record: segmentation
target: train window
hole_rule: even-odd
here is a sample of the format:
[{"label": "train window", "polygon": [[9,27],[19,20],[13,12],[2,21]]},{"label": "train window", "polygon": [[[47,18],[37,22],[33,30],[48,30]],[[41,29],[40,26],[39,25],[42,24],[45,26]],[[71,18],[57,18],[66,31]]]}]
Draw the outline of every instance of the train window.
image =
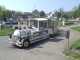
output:
[{"label": "train window", "polygon": [[30,25],[35,27],[38,28],[38,24],[37,21],[30,21]]},{"label": "train window", "polygon": [[40,21],[39,24],[39,30],[43,30],[43,29],[47,28],[47,21]]},{"label": "train window", "polygon": [[44,28],[47,28],[47,21],[44,21]]},{"label": "train window", "polygon": [[55,25],[54,24],[54,22],[52,21],[48,21],[48,25],[51,26]]},{"label": "train window", "polygon": [[44,26],[43,28],[43,22],[41,20],[39,23],[39,30],[43,30]]},{"label": "train window", "polygon": [[54,27],[57,27],[58,23],[57,21],[54,21]]}]

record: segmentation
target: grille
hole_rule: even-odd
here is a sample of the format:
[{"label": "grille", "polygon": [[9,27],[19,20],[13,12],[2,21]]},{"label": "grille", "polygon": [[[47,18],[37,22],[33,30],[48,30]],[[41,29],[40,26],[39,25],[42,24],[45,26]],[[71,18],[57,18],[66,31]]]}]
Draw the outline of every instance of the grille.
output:
[{"label": "grille", "polygon": [[13,35],[11,40],[14,42],[16,42],[18,39],[18,37],[14,36]]}]

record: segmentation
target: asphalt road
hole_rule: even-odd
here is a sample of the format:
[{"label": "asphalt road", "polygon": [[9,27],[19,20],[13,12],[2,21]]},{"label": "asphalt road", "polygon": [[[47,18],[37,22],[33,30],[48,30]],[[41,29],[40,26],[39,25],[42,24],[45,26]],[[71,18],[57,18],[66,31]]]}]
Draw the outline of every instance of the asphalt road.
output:
[{"label": "asphalt road", "polygon": [[[63,46],[58,46],[63,44],[58,44],[59,42],[60,41],[64,39],[57,38],[46,40],[35,43],[31,45],[27,48],[25,49],[21,49],[17,47],[13,46],[12,47],[10,43],[9,45],[8,39],[8,36],[0,36],[0,60],[66,60],[68,59],[60,55],[60,51],[62,49],[61,47]],[[59,51],[59,47],[60,49]]]},{"label": "asphalt road", "polygon": [[[0,60],[70,60],[68,59],[67,58],[62,56],[61,54],[60,56],[60,53],[63,49],[67,47],[67,41],[64,37],[64,33],[61,33],[65,30],[70,29],[70,27],[73,27],[71,26],[67,27],[60,27],[61,31],[59,32],[62,32],[58,35],[55,35],[52,39],[46,40],[41,41],[33,44],[29,46],[29,47],[25,49],[21,49],[17,47],[13,46],[12,47],[8,40],[8,36],[0,36]],[[72,30],[71,31],[71,32],[70,36],[71,34],[70,39],[70,44],[80,38],[80,34],[79,33]]]}]

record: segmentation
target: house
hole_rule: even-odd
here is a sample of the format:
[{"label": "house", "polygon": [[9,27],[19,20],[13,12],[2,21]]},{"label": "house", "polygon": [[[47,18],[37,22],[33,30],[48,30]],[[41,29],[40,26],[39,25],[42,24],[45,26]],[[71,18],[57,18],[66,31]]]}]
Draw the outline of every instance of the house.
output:
[{"label": "house", "polygon": [[37,10],[33,10],[31,13],[33,17],[39,17],[39,11]]}]

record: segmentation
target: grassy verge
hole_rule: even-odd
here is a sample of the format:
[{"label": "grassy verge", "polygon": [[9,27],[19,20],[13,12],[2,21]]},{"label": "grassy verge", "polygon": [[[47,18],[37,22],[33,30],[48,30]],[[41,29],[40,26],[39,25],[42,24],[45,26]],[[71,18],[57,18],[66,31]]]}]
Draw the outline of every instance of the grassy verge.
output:
[{"label": "grassy verge", "polygon": [[62,24],[58,24],[58,27],[64,26]]},{"label": "grassy verge", "polygon": [[[75,59],[76,59],[80,60],[80,52],[79,54],[74,51],[76,50],[71,50],[67,51],[63,51],[62,53],[66,56],[73,57]],[[79,46],[80,48],[80,39],[78,40],[72,44],[71,43],[71,48],[74,49],[78,48]]]},{"label": "grassy verge", "polygon": [[[72,57],[76,59],[80,60],[80,53],[76,53],[75,50],[70,50],[68,51],[64,51],[62,52],[64,55]],[[79,46],[80,48],[80,39],[71,44],[71,48],[74,49],[78,48]],[[80,26],[76,26],[78,27],[72,27],[71,29],[75,30],[76,31],[80,32]]]},{"label": "grassy verge", "polygon": [[72,44],[71,45],[72,48],[75,49],[79,47],[80,47],[80,39],[78,40]]},{"label": "grassy verge", "polygon": [[71,29],[75,30],[79,32],[80,32],[80,26],[76,26],[78,27],[72,27]]},{"label": "grassy verge", "polygon": [[9,33],[13,33],[14,32],[14,28],[5,28],[1,30],[0,28],[0,35],[4,35]]},{"label": "grassy verge", "polygon": [[76,60],[76,59],[80,60],[80,54],[77,53],[71,50],[69,51],[63,51],[62,53],[66,55],[67,56],[72,57]]},{"label": "grassy verge", "polygon": [[[71,47],[75,49],[75,48],[80,47],[80,39],[78,40],[72,44],[71,43]],[[80,32],[80,26],[75,26],[77,27],[75,27],[70,28],[76,31]]]}]

